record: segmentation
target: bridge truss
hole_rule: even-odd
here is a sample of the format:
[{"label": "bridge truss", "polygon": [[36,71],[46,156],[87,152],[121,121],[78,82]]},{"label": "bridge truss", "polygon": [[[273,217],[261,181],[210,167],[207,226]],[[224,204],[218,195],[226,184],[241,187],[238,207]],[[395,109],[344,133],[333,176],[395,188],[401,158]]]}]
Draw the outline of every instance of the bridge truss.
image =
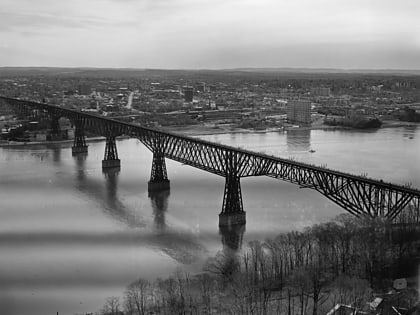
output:
[{"label": "bridge truss", "polygon": [[27,116],[35,118],[47,114],[53,121],[59,117],[66,117],[72,122],[76,129],[74,147],[86,146],[83,138],[85,130],[107,137],[107,147],[103,165],[114,167],[120,165],[113,160],[118,159],[115,141],[115,137],[123,135],[139,139],[153,154],[153,162],[151,176],[149,183],[149,191],[169,189],[169,181],[166,174],[165,157],[217,175],[225,177],[225,190],[220,222],[235,223],[246,220],[243,208],[240,181],[241,177],[260,176],[266,176],[286,181],[298,185],[302,188],[309,188],[317,191],[347,211],[357,216],[382,217],[393,221],[405,208],[414,209],[419,217],[420,213],[420,190],[405,186],[398,185],[317,166],[215,143],[159,130],[126,123],[74,110],[70,110],[47,104],[15,99],[0,97],[0,99]]}]

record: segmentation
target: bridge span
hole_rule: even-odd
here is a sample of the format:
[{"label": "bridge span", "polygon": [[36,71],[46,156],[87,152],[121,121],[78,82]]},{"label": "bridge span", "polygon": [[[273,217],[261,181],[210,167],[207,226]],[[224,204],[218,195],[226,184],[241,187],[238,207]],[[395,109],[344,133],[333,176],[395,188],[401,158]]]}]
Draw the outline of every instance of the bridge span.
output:
[{"label": "bridge span", "polygon": [[167,176],[165,157],[224,177],[225,183],[222,211],[219,215],[219,225],[245,224],[245,212],[243,207],[240,178],[252,176],[266,176],[296,184],[300,187],[314,189],[350,213],[357,216],[381,217],[390,220],[395,220],[406,208],[414,212],[420,222],[420,190],[406,186],[398,185],[304,163],[211,142],[151,128],[144,127],[57,106],[25,100],[0,96],[0,100],[15,110],[18,114],[31,119],[48,119],[50,123],[50,138],[53,139],[59,132],[58,120],[62,117],[69,119],[75,128],[75,135],[72,149],[73,155],[87,152],[85,137],[85,130],[106,137],[105,154],[101,165],[104,169],[120,167],[115,137],[123,135],[139,139],[153,154],[152,167],[148,188],[150,192],[170,189],[170,182]]}]

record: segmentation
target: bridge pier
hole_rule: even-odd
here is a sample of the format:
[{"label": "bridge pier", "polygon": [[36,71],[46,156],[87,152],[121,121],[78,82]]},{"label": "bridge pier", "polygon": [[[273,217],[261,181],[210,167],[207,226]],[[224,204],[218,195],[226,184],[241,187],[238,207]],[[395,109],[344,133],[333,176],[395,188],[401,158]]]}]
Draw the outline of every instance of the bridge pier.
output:
[{"label": "bridge pier", "polygon": [[110,169],[120,168],[120,160],[118,157],[117,149],[114,135],[111,135],[106,137],[106,142],[104,158],[102,161],[102,166],[103,170]]},{"label": "bridge pier", "polygon": [[75,124],[75,131],[74,140],[72,148],[72,155],[82,154],[83,153],[87,153],[88,151],[88,147],[86,144],[84,131],[83,127],[79,124]]},{"label": "bridge pier", "polygon": [[153,192],[169,190],[170,188],[170,181],[168,180],[166,168],[165,158],[163,154],[158,150],[153,152],[153,157],[151,175],[150,179],[148,183],[148,191]]},{"label": "bridge pier", "polygon": [[219,227],[228,227],[234,225],[244,225],[246,222],[246,213],[243,209],[242,194],[241,195],[240,178],[235,174],[227,174],[225,181],[225,185],[223,202],[222,211],[219,215]]}]

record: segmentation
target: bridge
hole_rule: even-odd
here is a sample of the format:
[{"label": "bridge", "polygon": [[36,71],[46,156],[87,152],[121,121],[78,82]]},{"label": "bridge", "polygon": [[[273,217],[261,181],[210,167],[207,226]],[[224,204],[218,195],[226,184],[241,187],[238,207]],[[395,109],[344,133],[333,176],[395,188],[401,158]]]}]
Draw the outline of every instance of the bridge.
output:
[{"label": "bridge", "polygon": [[246,218],[243,206],[240,179],[251,176],[266,176],[296,184],[303,188],[314,189],[355,216],[381,217],[391,221],[396,219],[406,208],[414,211],[418,221],[420,216],[420,190],[407,186],[397,185],[379,180],[354,175],[313,165],[220,144],[150,128],[140,126],[48,104],[0,96],[0,101],[11,107],[21,117],[36,120],[48,120],[50,124],[49,139],[55,139],[60,132],[58,120],[62,117],[69,119],[75,128],[75,134],[72,153],[79,154],[87,152],[85,131],[106,137],[105,151],[102,165],[103,169],[119,168],[121,164],[118,154],[115,138],[119,136],[126,136],[139,139],[153,154],[150,179],[148,183],[149,192],[170,190],[170,182],[167,176],[165,159],[168,158],[226,178],[222,208],[219,218],[219,226],[228,226],[236,224],[245,224]]}]

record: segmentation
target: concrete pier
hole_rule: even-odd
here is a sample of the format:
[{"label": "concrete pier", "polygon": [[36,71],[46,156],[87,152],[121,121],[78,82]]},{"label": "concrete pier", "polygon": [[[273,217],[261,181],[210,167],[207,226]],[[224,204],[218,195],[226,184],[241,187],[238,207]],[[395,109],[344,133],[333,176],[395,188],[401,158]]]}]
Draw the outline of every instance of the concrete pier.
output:
[{"label": "concrete pier", "polygon": [[120,168],[121,164],[120,159],[116,159],[114,160],[102,160],[102,168],[105,169]]},{"label": "concrete pier", "polygon": [[169,190],[170,188],[170,181],[166,179],[167,180],[157,181],[156,182],[150,181],[148,183],[148,190],[149,192],[153,192]]},{"label": "concrete pier", "polygon": [[88,146],[72,146],[72,155],[82,154],[83,153],[87,153],[88,151]]}]

